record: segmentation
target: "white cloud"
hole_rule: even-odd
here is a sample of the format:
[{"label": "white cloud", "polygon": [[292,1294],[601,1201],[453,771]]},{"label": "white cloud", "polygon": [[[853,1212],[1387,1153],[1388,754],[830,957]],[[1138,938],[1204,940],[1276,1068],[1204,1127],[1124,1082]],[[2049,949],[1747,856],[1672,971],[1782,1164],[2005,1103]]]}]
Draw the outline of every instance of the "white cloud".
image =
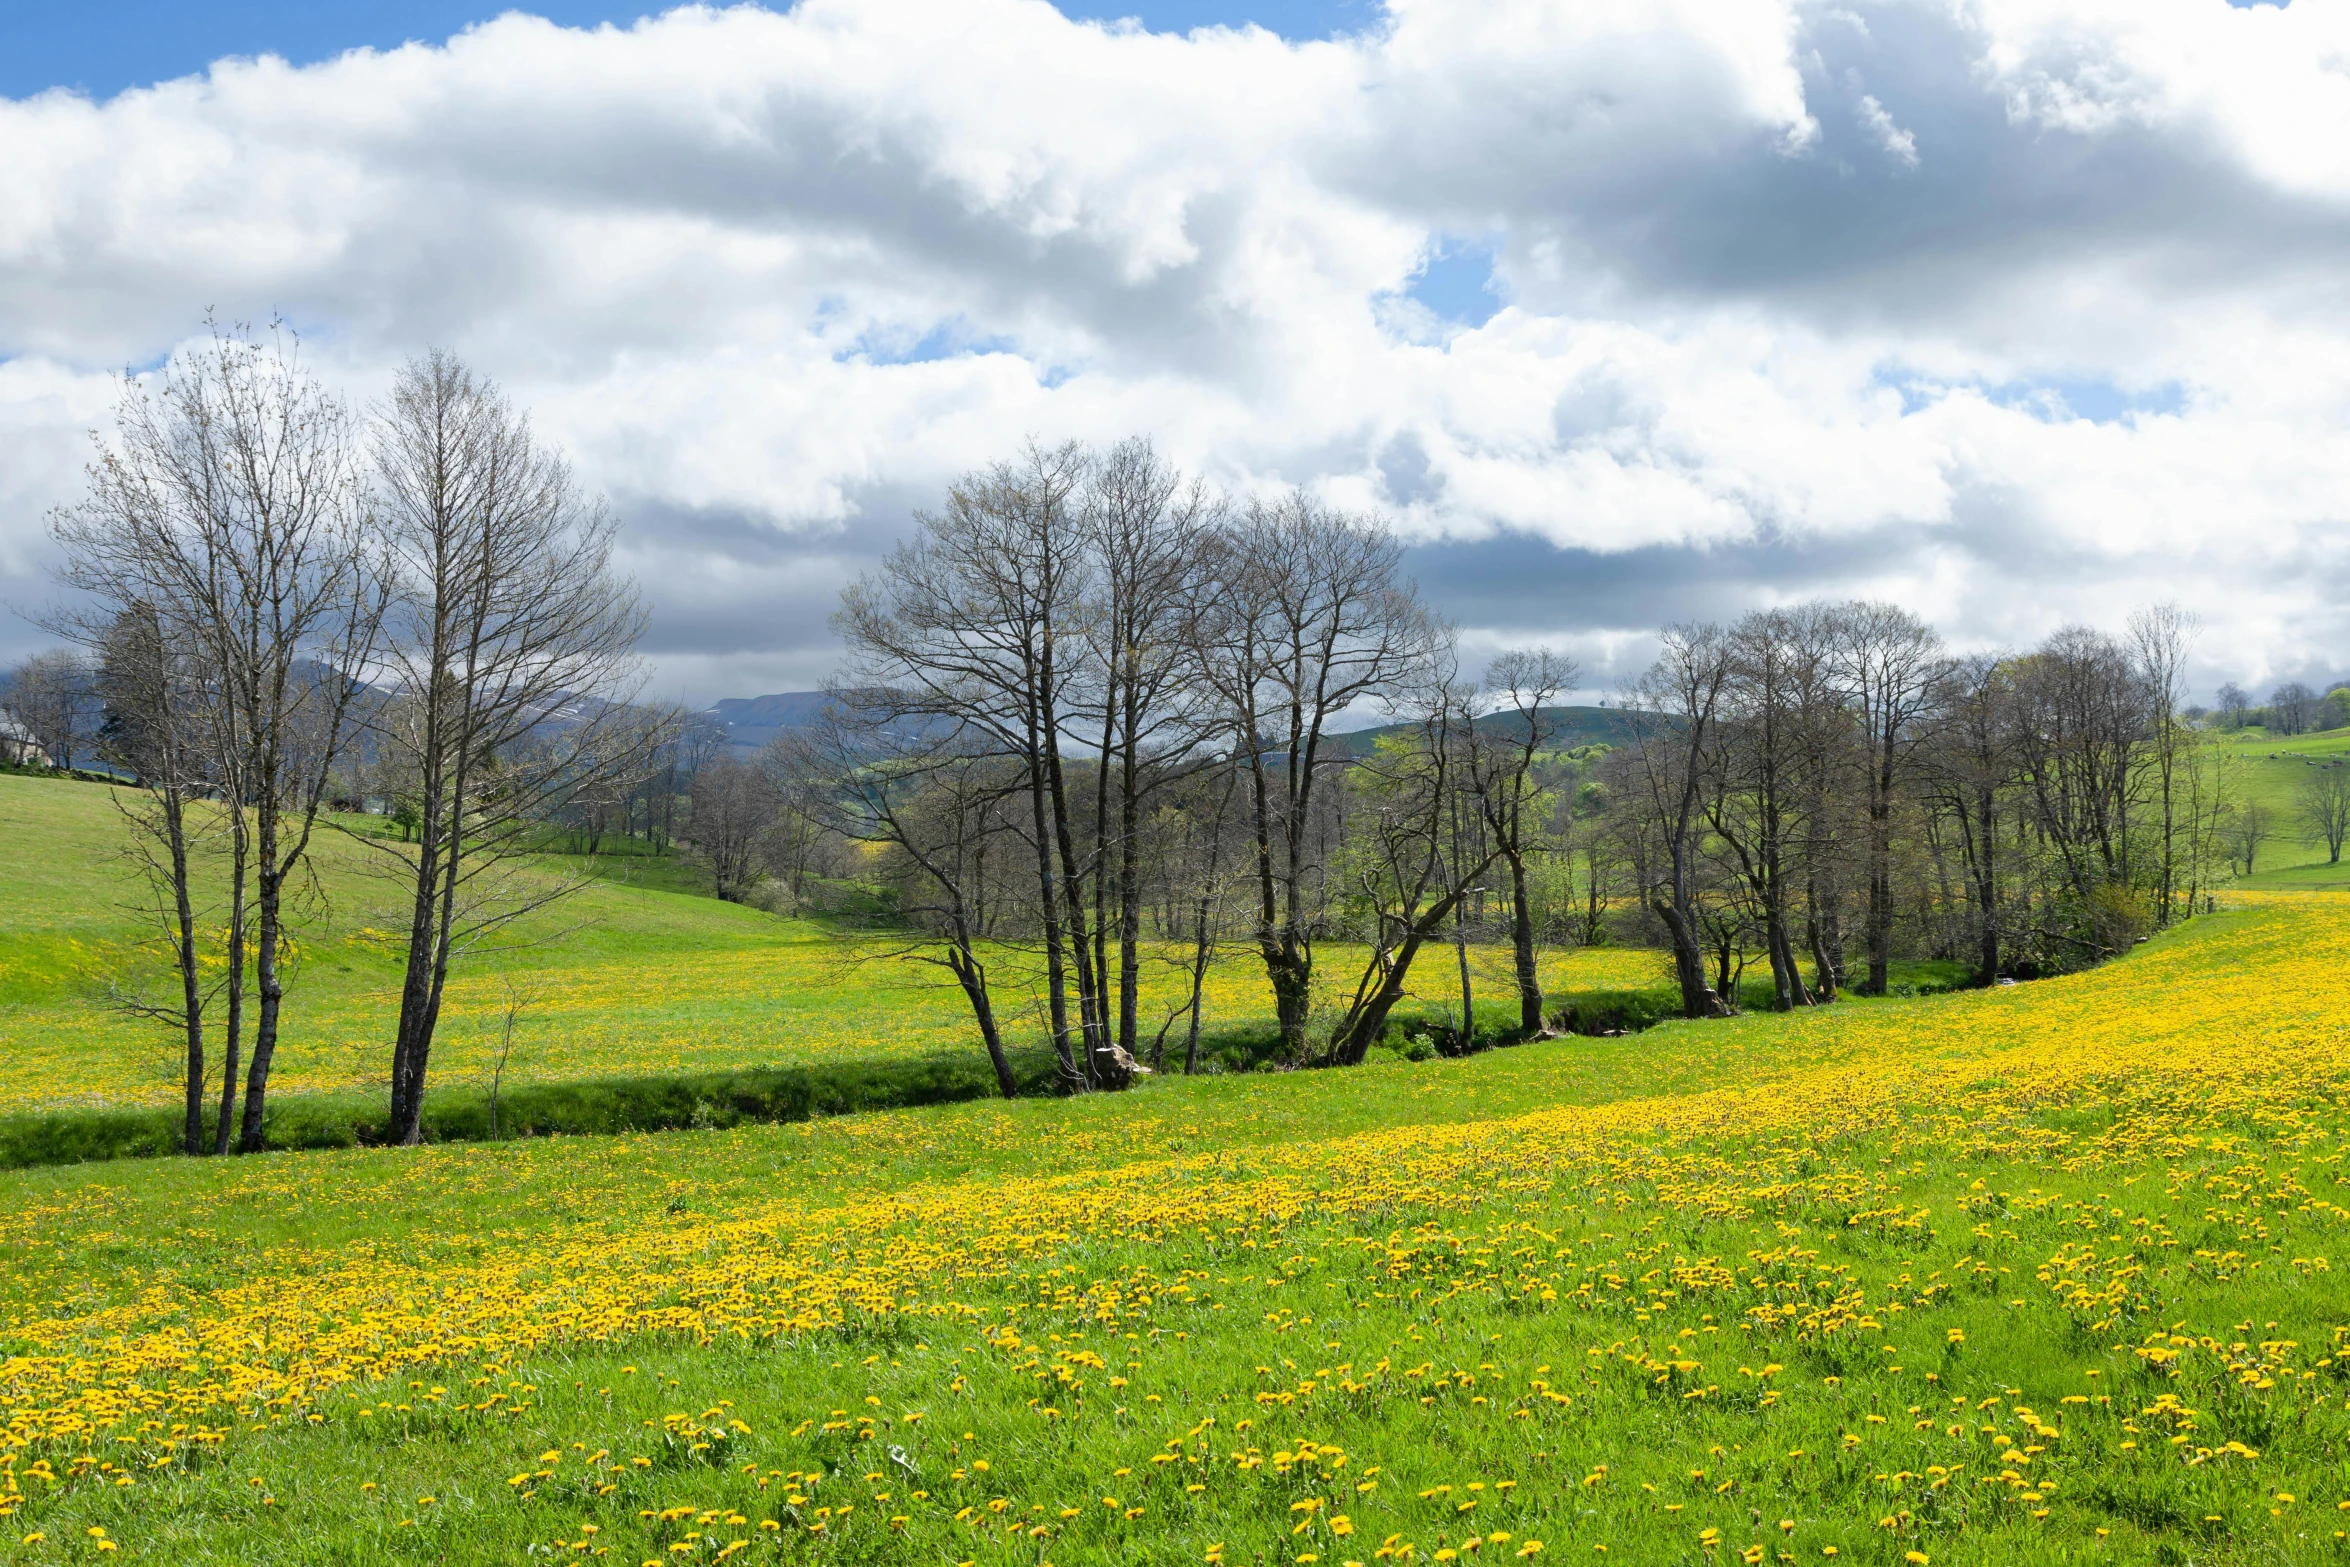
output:
[{"label": "white cloud", "polygon": [[[2171,594],[2205,607],[2215,667],[2350,666],[2350,618],[2322,590],[2350,504],[2350,12],[2312,3],[2234,11],[2215,0],[1896,0],[1832,7],[1787,0],[1392,0],[1384,24],[1352,39],[1294,46],[1254,28],[1172,36],[1070,23],[1040,0],[807,0],[795,11],[689,8],[627,30],[575,31],[512,15],[452,40],[297,69],[263,59],[94,104],[59,92],[0,106],[0,386],[0,600],[39,599],[40,511],[72,495],[116,365],[155,363],[213,307],[229,318],[286,314],[355,399],[374,395],[404,352],[444,343],[500,375],[621,505],[653,596],[665,680],[804,684],[824,663],[824,601],[950,475],[1031,433],[1104,437],[1139,428],[1228,483],[1306,482],[1396,516],[1469,620],[1619,649],[1660,616],[1858,587],[1900,595],[1966,638],[2016,640]],[[1505,308],[1471,329],[1398,301],[1437,244],[1489,235]],[[1474,566],[1515,539],[1544,541],[1510,570],[1558,580],[1537,600]],[[2054,415],[2100,398],[2165,408],[2096,423]]]},{"label": "white cloud", "polygon": [[1897,124],[1891,115],[1874,96],[1863,94],[1856,107],[1856,119],[1875,138],[1888,157],[1905,166],[1915,168],[1919,162],[1914,135]]}]

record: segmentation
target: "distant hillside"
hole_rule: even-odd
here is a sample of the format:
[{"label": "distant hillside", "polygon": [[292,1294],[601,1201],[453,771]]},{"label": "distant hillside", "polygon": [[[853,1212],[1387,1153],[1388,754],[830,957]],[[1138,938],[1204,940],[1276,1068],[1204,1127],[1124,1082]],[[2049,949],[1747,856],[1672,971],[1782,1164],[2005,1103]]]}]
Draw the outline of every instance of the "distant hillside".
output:
[{"label": "distant hillside", "polygon": [[[825,698],[822,692],[785,692],[750,698],[722,698],[700,715],[725,732],[730,749],[756,753],[782,732],[806,725],[821,711]],[[1596,744],[1620,746],[1632,738],[1632,722],[1623,710],[1591,706],[1542,708],[1542,716],[1552,731],[1554,747],[1564,750]],[[1403,732],[1403,726],[1385,725],[1326,736],[1325,744],[1339,755],[1368,755],[1381,737]],[[1478,721],[1481,728],[1491,731],[1514,726],[1515,715],[1493,714]]]},{"label": "distant hillside", "polygon": [[[1538,710],[1550,732],[1553,749],[1568,750],[1591,745],[1622,746],[1634,739],[1632,719],[1624,710],[1592,706],[1566,706]],[[1404,733],[1409,726],[1385,725],[1328,737],[1351,755],[1367,755],[1383,737]],[[1521,721],[1515,713],[1490,714],[1478,720],[1478,727],[1490,733],[1516,728]]]},{"label": "distant hillside", "polygon": [[725,732],[730,748],[742,751],[759,751],[784,730],[807,725],[822,709],[826,697],[819,691],[774,693],[751,698],[722,698],[701,715]]}]

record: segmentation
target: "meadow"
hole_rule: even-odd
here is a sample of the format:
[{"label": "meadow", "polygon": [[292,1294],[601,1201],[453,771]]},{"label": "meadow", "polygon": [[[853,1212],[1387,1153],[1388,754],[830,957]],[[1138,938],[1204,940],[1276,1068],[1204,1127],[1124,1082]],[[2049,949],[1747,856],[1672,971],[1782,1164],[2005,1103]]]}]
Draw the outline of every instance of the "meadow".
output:
[{"label": "meadow", "polygon": [[0,1551],[25,1562],[613,1561],[1391,1563],[1547,1558],[1687,1563],[2337,1562],[2350,1529],[2350,1293],[2337,1282],[2350,1064],[2337,988],[2350,902],[2327,894],[2249,894],[2097,971],[2029,984],[1330,1072],[1162,1080],[1129,1095],[955,1106],[733,1131],[77,1167],[0,1175]]},{"label": "meadow", "polygon": [[[439,1087],[481,1090],[498,1069],[508,1005],[519,1003],[504,1084],[944,1059],[982,1063],[966,1001],[943,970],[894,958],[897,945],[811,920],[787,920],[710,898],[677,861],[627,854],[565,858],[548,876],[590,867],[599,880],[581,894],[518,926],[507,950],[482,954],[454,974],[433,1061]],[[177,1040],[109,1004],[113,992],[166,990],[163,954],[134,912],[141,890],[122,854],[123,823],[104,786],[0,776],[0,842],[40,845],[37,853],[0,856],[0,1114],[171,1105],[178,1099]],[[379,1095],[385,1087],[399,982],[398,889],[362,839],[335,832],[321,838],[319,892],[306,913],[272,1085],[278,1096]],[[1270,1029],[1271,1007],[1254,955],[1235,947],[1212,966],[1202,1008],[1210,1045]],[[1543,977],[1552,990],[1663,991],[1666,966],[1649,951],[1599,949],[1547,954]],[[1001,948],[991,955],[1007,1032],[1035,1053],[1046,1039],[1032,954]],[[1152,1033],[1188,993],[1182,952],[1169,950],[1149,973],[1143,1016]],[[1475,949],[1475,982],[1496,1017],[1514,1014],[1505,953]],[[1458,1007],[1450,955],[1425,969],[1438,1004]],[[1329,983],[1350,983],[1360,951],[1334,944],[1324,967]],[[1184,1030],[1176,1025],[1170,1043],[1179,1060]]]},{"label": "meadow", "polygon": [[2350,890],[2350,865],[2331,863],[2325,844],[2309,836],[2307,828],[2296,819],[2296,792],[2312,766],[2350,759],[2350,728],[2292,736],[2271,736],[2255,727],[2221,739],[2241,765],[2240,778],[2243,798],[2260,802],[2270,814],[2274,835],[2260,847],[2253,875],[2242,879],[2243,886],[2281,890],[2328,888]]}]

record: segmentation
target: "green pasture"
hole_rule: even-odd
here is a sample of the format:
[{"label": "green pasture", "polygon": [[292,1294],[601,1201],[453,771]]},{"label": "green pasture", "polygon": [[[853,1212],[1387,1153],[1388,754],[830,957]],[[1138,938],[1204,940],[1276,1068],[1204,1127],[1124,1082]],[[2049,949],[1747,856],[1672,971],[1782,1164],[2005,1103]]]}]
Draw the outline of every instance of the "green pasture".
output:
[{"label": "green pasture", "polygon": [[[2313,1050],[2329,1004],[2305,980],[2345,922],[2306,900],[2200,919],[2097,973],[2018,987],[1532,1045],[1461,1060],[1159,1082],[1127,1096],[958,1105],[786,1127],[0,1173],[0,1405],[32,1356],[264,1315],[287,1347],[378,1313],[385,1343],[423,1332],[412,1281],[444,1278],[449,1301],[526,1288],[561,1312],[581,1290],[561,1260],[609,1256],[604,1282],[651,1306],[696,1300],[673,1269],[816,1235],[840,1265],[1001,1235],[1009,1270],[855,1312],[834,1326],[760,1336],[648,1331],[608,1340],[558,1334],[527,1350],[458,1343],[390,1378],[309,1383],[221,1414],[203,1445],[149,1431],[22,1444],[0,1468],[0,1560],[45,1563],[613,1562],[1414,1564],[1541,1560],[1690,1564],[2341,1563],[2350,1511],[2350,1307],[2330,1268],[2346,1237],[2341,1063]],[[2281,1093],[2167,1080],[2259,1019],[2297,1064]],[[1875,1116],[1834,1109],[1834,1084],[1898,1076],[1936,1061],[1972,1063],[1961,1100],[1892,1097]],[[1456,1187],[1410,1174],[1473,1142],[1497,1179]],[[1198,1220],[1129,1231],[1121,1209],[1196,1192]],[[356,1269],[382,1278],[289,1316],[281,1304]],[[1028,1205],[1099,1193],[1099,1216],[1042,1222]],[[2074,1048],[2100,1053],[2102,1077],[2063,1071]],[[1391,1194],[1369,1209],[1343,1199],[1373,1181]]]}]

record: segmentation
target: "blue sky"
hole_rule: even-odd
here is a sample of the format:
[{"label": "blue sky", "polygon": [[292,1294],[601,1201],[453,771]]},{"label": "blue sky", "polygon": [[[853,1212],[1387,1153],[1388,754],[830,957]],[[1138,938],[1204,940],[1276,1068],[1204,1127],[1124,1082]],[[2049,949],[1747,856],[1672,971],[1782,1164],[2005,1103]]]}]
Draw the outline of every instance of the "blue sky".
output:
[{"label": "blue sky", "polygon": [[[57,85],[103,98],[130,87],[195,73],[221,56],[275,53],[301,65],[360,46],[391,47],[413,40],[438,43],[471,24],[517,8],[567,25],[622,24],[666,7],[627,0],[538,0],[511,6],[487,0],[216,0],[0,0],[0,95],[22,97]],[[1086,4],[1073,0],[1060,9],[1079,19],[1135,16],[1153,31],[1186,31],[1201,25],[1255,23],[1286,37],[1307,39],[1358,28],[1377,11],[1367,0],[1141,0],[1137,3]]]}]

